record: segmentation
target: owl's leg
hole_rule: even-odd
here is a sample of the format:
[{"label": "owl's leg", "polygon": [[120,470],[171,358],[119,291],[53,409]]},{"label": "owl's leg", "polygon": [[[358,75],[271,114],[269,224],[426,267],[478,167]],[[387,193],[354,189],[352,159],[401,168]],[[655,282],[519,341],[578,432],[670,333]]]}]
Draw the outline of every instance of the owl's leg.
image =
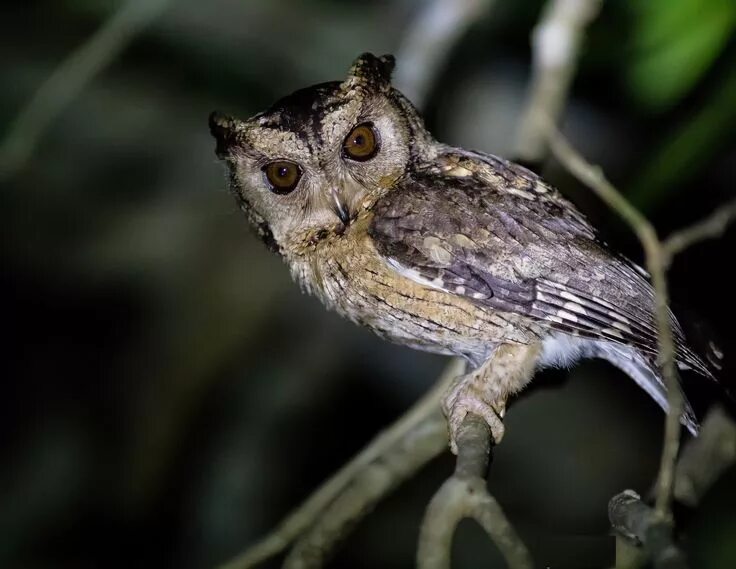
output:
[{"label": "owl's leg", "polygon": [[482,365],[457,380],[446,394],[442,402],[443,410],[448,420],[451,451],[457,455],[456,435],[467,413],[473,413],[481,417],[488,423],[495,443],[499,443],[504,435],[503,419],[508,396],[522,389],[532,378],[541,349],[540,345],[500,344]]}]

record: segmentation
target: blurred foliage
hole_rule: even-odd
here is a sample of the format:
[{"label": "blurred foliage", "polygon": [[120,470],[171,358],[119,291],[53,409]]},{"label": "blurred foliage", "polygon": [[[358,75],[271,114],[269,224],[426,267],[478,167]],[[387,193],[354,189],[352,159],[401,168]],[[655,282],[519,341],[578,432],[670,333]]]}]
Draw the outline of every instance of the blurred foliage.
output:
[{"label": "blurred foliage", "polygon": [[624,56],[628,59],[627,76],[630,89],[636,100],[651,111],[662,112],[678,102],[693,88],[723,51],[736,29],[736,2],[729,0],[653,0],[645,1],[631,0],[629,6],[633,13],[633,25],[630,38],[631,52]]},{"label": "blurred foliage", "polygon": [[668,135],[647,159],[646,164],[627,191],[636,206],[644,211],[650,211],[661,200],[676,197],[686,181],[697,177],[728,140],[736,127],[736,57],[720,84],[715,87],[706,104],[666,132]]}]

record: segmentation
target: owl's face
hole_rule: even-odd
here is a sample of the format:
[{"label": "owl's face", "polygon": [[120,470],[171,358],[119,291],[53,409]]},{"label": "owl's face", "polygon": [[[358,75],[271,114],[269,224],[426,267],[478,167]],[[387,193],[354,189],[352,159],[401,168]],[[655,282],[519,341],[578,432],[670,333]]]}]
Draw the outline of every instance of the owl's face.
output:
[{"label": "owl's face", "polygon": [[217,155],[229,165],[232,189],[244,210],[265,241],[278,250],[290,250],[302,244],[315,243],[321,236],[344,230],[364,207],[368,207],[403,175],[413,155],[422,152],[417,147],[429,138],[416,111],[402,95],[389,85],[394,58],[364,54],[353,65],[346,81],[316,85],[296,92],[282,99],[267,111],[244,121],[213,113],[210,119],[210,128],[217,141]]}]

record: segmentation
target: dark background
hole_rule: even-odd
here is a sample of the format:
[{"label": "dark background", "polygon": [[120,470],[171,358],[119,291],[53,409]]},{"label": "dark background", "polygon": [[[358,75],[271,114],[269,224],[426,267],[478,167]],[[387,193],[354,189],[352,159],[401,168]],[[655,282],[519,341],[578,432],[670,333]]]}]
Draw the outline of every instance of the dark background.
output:
[{"label": "dark background", "polygon": [[[0,568],[207,567],[224,561],[260,536],[424,392],[440,372],[444,359],[388,344],[325,311],[315,299],[301,295],[282,264],[253,237],[231,198],[207,128],[207,113],[216,108],[246,118],[298,87],[343,77],[356,54],[397,52],[423,1],[176,0],[55,118],[26,163],[0,181],[0,319],[4,333],[0,363]],[[590,29],[563,123],[564,131],[654,222],[663,235],[700,218],[736,193],[736,5],[730,0],[610,0]],[[506,439],[496,451],[489,486],[533,552],[539,567],[582,568],[611,566],[614,552],[606,514],[607,499],[628,486],[646,495],[657,470],[664,414],[634,383],[602,362],[587,362],[570,371],[544,372],[508,414]],[[440,140],[509,157],[530,70],[529,34],[539,16],[542,1],[498,1],[460,40],[441,69],[426,104],[427,123]],[[0,133],[7,133],[16,114],[64,57],[88,38],[121,3],[109,0],[41,0],[0,7]],[[331,567],[410,567],[421,519],[426,502],[453,467],[448,453],[400,489],[360,525],[334,559]],[[728,357],[736,350],[733,272],[736,230],[719,240],[703,243],[680,255],[671,271],[672,298],[714,329]],[[736,567],[736,473],[730,472],[688,521],[686,546],[695,568]],[[614,246],[641,262],[640,250],[633,236],[598,200],[549,160],[542,173],[578,203]],[[456,567],[498,566],[498,554],[473,524],[463,523],[454,548]],[[715,393],[702,379],[685,376],[695,400],[705,405]]]}]

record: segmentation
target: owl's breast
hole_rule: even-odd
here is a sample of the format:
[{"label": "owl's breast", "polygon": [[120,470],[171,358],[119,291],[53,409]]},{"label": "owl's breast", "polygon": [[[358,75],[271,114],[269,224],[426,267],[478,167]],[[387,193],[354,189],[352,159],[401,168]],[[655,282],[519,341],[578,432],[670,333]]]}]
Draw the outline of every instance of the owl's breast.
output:
[{"label": "owl's breast", "polygon": [[475,360],[484,358],[497,342],[531,343],[539,336],[519,315],[489,310],[474,304],[465,298],[418,284],[397,272],[376,249],[366,229],[367,224],[359,222],[327,247],[317,249],[312,256],[310,289],[328,306],[352,321],[368,327],[381,336],[394,342],[431,352],[464,356]]}]

